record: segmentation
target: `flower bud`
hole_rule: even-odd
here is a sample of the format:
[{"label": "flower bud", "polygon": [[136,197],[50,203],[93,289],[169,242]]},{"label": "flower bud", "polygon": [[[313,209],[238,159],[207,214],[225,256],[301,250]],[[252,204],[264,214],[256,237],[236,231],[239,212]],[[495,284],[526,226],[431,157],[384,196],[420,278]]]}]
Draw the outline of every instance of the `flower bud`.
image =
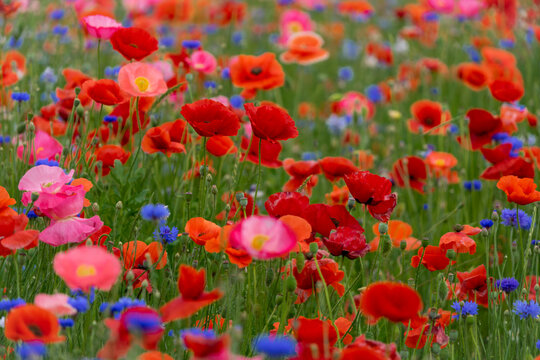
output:
[{"label": "flower bud", "polygon": [[457,330],[451,330],[449,334],[450,341],[453,342],[457,341],[459,335]]},{"label": "flower bud", "polygon": [[347,207],[348,208],[350,212],[351,211],[354,209],[356,203],[355,199],[351,196],[348,198]]},{"label": "flower bud", "polygon": [[313,242],[309,244],[310,252],[315,255],[318,251],[319,248],[317,243],[315,242]]},{"label": "flower bud", "polygon": [[115,206],[116,210],[122,210],[123,206],[123,205],[122,201],[118,201]]},{"label": "flower bud", "polygon": [[424,248],[427,247],[429,244],[429,239],[427,238],[423,238],[421,242],[423,248],[424,246]]},{"label": "flower bud", "polygon": [[386,234],[388,231],[388,225],[385,223],[381,223],[383,222],[379,223],[378,228],[379,234]]},{"label": "flower bud", "polygon": [[400,244],[400,248],[403,252],[405,250],[407,246],[407,242],[405,240],[401,240]]},{"label": "flower bud", "polygon": [[499,219],[499,214],[495,211],[493,211],[491,215],[491,219],[494,221],[500,220]]},{"label": "flower bud", "polygon": [[183,195],[185,196],[185,201],[187,202],[191,202],[192,198],[192,194],[191,192],[187,192]]},{"label": "flower bud", "polygon": [[455,226],[454,224],[454,230],[455,232],[459,232],[463,231],[464,227],[464,226],[460,224],[456,224]]},{"label": "flower bud", "polygon": [[248,203],[248,199],[244,197],[241,200],[240,198],[239,204],[240,202],[240,206],[244,208],[247,207]]},{"label": "flower bud", "polygon": [[289,292],[294,292],[297,287],[297,283],[295,278],[293,277],[295,276],[289,276],[286,280],[286,290]]},{"label": "flower bud", "polygon": [[218,189],[216,185],[212,185],[211,189],[211,193],[214,195],[217,195],[218,193]]},{"label": "flower bud", "polygon": [[297,271],[300,272],[303,270],[305,263],[305,258],[303,253],[299,251],[296,255],[296,263]]},{"label": "flower bud", "polygon": [[449,249],[446,254],[446,257],[451,260],[454,260],[456,258],[457,254],[455,250],[453,249]]}]

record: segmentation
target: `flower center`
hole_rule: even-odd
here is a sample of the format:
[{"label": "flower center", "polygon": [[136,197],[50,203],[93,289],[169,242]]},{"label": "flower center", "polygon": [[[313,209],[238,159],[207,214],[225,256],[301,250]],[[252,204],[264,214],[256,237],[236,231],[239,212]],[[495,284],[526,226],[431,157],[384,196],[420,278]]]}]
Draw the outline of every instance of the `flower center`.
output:
[{"label": "flower center", "polygon": [[143,77],[138,77],[135,79],[135,83],[139,90],[139,91],[143,92],[147,90],[149,86],[149,81],[147,78]]},{"label": "flower center", "polygon": [[92,276],[96,274],[96,269],[93,265],[81,264],[83,265],[79,265],[76,270],[76,275],[79,277],[87,277]]},{"label": "flower center", "polygon": [[254,236],[252,240],[252,246],[255,250],[260,251],[264,245],[269,239],[269,237],[265,235],[259,234],[258,234]]},{"label": "flower center", "polygon": [[31,325],[28,325],[28,329],[30,330],[32,334],[38,337],[42,337],[43,335],[43,333],[41,329],[38,325],[33,324],[29,324]]},{"label": "flower center", "polygon": [[437,159],[435,162],[435,166],[440,167],[444,167],[445,165],[445,160],[443,159]]},{"label": "flower center", "polygon": [[253,68],[252,68],[250,72],[251,72],[252,75],[257,76],[262,73],[262,68],[260,67],[255,67]]},{"label": "flower center", "polygon": [[289,24],[289,28],[291,32],[298,32],[302,30],[303,28],[301,23],[296,21],[293,21]]}]

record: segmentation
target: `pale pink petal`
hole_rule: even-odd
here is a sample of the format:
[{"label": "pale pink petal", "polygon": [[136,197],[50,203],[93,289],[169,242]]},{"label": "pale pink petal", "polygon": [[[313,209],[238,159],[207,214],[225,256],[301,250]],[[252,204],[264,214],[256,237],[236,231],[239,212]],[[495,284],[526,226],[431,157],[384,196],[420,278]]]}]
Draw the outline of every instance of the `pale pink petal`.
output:
[{"label": "pale pink petal", "polygon": [[58,221],[51,221],[51,224],[39,234],[39,240],[53,246],[58,246],[70,243],[79,243],[83,241],[102,227],[103,223],[97,215],[88,219],[84,218],[74,217]]}]

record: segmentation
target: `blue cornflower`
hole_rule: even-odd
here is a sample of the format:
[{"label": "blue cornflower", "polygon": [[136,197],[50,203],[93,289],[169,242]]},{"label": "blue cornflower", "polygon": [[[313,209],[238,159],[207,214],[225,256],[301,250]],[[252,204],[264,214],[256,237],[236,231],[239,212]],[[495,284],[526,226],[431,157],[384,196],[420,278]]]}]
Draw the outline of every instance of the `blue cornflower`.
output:
[{"label": "blue cornflower", "polygon": [[216,89],[217,87],[217,85],[215,81],[208,80],[204,82],[204,87],[207,89]]},{"label": "blue cornflower", "polygon": [[530,45],[533,43],[535,36],[534,30],[530,27],[526,30],[525,39],[528,45]]},{"label": "blue cornflower", "polygon": [[212,35],[218,32],[218,27],[216,25],[212,24],[208,24],[204,26],[204,32],[208,35]]},{"label": "blue cornflower", "polygon": [[182,46],[188,49],[197,49],[201,46],[201,42],[198,40],[186,40],[182,41]]},{"label": "blue cornflower", "polygon": [[244,37],[242,32],[238,31],[237,31],[232,34],[231,39],[234,44],[239,45],[242,43]]},{"label": "blue cornflower", "polygon": [[357,59],[360,54],[361,50],[361,46],[353,40],[350,39],[346,39],[343,41],[342,50],[343,57],[349,60],[353,60]]},{"label": "blue cornflower", "polygon": [[230,79],[230,69],[228,68],[224,68],[221,72],[221,78],[226,80]]},{"label": "blue cornflower", "polygon": [[164,225],[159,227],[159,231],[157,228],[154,232],[154,236],[155,240],[167,244],[174,242],[177,239],[179,231],[177,227],[173,227],[171,228],[168,226]]},{"label": "blue cornflower", "polygon": [[52,83],[52,84],[57,82],[57,77],[55,74],[53,69],[49,67],[48,67],[41,73],[40,77],[40,81],[46,83]]},{"label": "blue cornflower", "polygon": [[170,215],[170,211],[169,211],[167,206],[162,204],[147,204],[141,208],[141,215],[144,220],[153,221],[158,221],[166,219]]},{"label": "blue cornflower", "polygon": [[127,326],[130,331],[147,333],[148,332],[154,332],[162,327],[161,319],[160,319],[159,315],[151,313],[146,313],[134,312],[126,315],[126,320]]},{"label": "blue cornflower", "polygon": [[451,124],[448,130],[451,134],[455,134],[454,135],[459,133],[459,127],[455,124]]},{"label": "blue cornflower", "polygon": [[275,336],[263,335],[265,336],[260,336],[253,341],[253,346],[257,352],[262,353],[271,358],[288,357],[296,355],[296,341],[288,336]]},{"label": "blue cornflower", "polygon": [[496,280],[496,287],[507,293],[509,293],[516,290],[519,286],[519,282],[514,278],[502,278],[504,279]]},{"label": "blue cornflower", "polygon": [[469,301],[461,303],[456,301],[450,306],[456,311],[457,315],[454,315],[454,318],[457,319],[465,317],[469,315],[473,316],[478,314],[478,306],[475,302],[471,301]]},{"label": "blue cornflower", "polygon": [[74,320],[70,318],[66,318],[64,319],[60,319],[58,320],[61,327],[64,328],[70,328],[74,326]]},{"label": "blue cornflower", "polygon": [[110,304],[105,302],[101,304],[99,308],[100,312],[110,311],[111,314],[116,317],[119,317],[121,312],[128,308],[136,306],[146,306],[145,300],[133,299],[126,297],[124,297],[119,299],[116,303]]},{"label": "blue cornflower", "polygon": [[68,304],[70,305],[78,311],[76,312],[82,313],[86,312],[89,308],[90,306],[88,301],[85,297],[81,296],[76,296],[78,297],[70,298],[68,300]]},{"label": "blue cornflower", "polygon": [[62,9],[56,9],[51,12],[50,15],[49,15],[52,20],[60,20],[64,17],[65,11]]},{"label": "blue cornflower", "polygon": [[36,213],[35,214],[34,210],[31,210],[26,213],[26,214],[29,219],[33,219],[38,217]]},{"label": "blue cornflower", "polygon": [[540,341],[539,339],[536,343],[536,347],[539,351],[540,349]]},{"label": "blue cornflower", "polygon": [[23,360],[30,360],[38,358],[45,356],[46,352],[46,347],[44,343],[40,341],[27,341],[29,342],[24,342],[17,346],[16,345],[15,351],[19,357]]},{"label": "blue cornflower", "polygon": [[303,152],[301,155],[302,162],[303,161],[317,160],[318,159],[318,155],[314,152]]},{"label": "blue cornflower", "polygon": [[326,124],[330,132],[337,135],[341,134],[347,127],[350,122],[350,120],[345,116],[339,116],[335,114],[333,114],[326,120]]},{"label": "blue cornflower", "polygon": [[519,319],[524,319],[529,317],[535,319],[540,315],[540,307],[535,301],[531,300],[527,303],[526,301],[516,300],[513,304],[514,307],[513,312],[521,318]]},{"label": "blue cornflower", "polygon": [[480,180],[473,180],[472,183],[474,190],[479,191],[481,190],[482,186],[482,184]]},{"label": "blue cornflower", "polygon": [[175,45],[175,37],[171,36],[165,36],[161,38],[159,42],[162,47],[169,48]]},{"label": "blue cornflower", "polygon": [[472,182],[470,181],[464,181],[463,184],[464,188],[469,191],[473,190],[472,189]]},{"label": "blue cornflower", "polygon": [[380,103],[383,99],[383,94],[379,86],[375,85],[371,85],[367,87],[365,92],[368,99],[375,103]]},{"label": "blue cornflower", "polygon": [[12,299],[14,300],[7,299],[1,300],[0,303],[0,311],[4,311],[8,312],[12,309],[16,307],[21,306],[26,304],[25,300],[19,298],[17,299]]},{"label": "blue cornflower", "polygon": [[46,165],[52,167],[58,167],[60,163],[54,160],[42,159],[40,159],[36,161],[34,165],[37,166],[42,165]]},{"label": "blue cornflower", "polygon": [[532,240],[531,243],[532,246],[539,245],[540,245],[540,240]]},{"label": "blue cornflower", "polygon": [[[516,219],[516,209],[503,209],[501,213],[502,224],[506,226],[512,226],[516,228],[518,227],[518,222]],[[519,226],[524,230],[529,230],[532,222],[532,218],[528,214],[521,210],[519,210],[518,213]]]},{"label": "blue cornflower", "polygon": [[424,13],[423,17],[426,22],[435,22],[439,20],[439,15],[435,12],[428,12]]},{"label": "blue cornflower", "polygon": [[105,76],[111,78],[115,78],[117,77],[120,70],[120,66],[112,67],[107,66],[105,69]]},{"label": "blue cornflower", "polygon": [[244,100],[242,96],[240,95],[232,95],[229,100],[230,104],[232,107],[237,109],[241,109],[244,103]]},{"label": "blue cornflower", "polygon": [[351,81],[354,77],[354,72],[351,66],[346,66],[338,69],[338,78],[344,81]]},{"label": "blue cornflower", "polygon": [[510,39],[503,39],[499,40],[499,46],[504,49],[513,49],[515,45],[514,41]]},{"label": "blue cornflower", "polygon": [[25,92],[13,92],[11,95],[12,100],[20,102],[25,102],[30,100],[30,94],[29,94]]},{"label": "blue cornflower", "polygon": [[196,336],[204,337],[206,339],[214,339],[217,337],[214,331],[210,329],[206,330],[203,330],[199,328],[188,328],[190,329],[185,329],[180,331],[180,335],[182,339],[183,339],[185,335],[189,335]]},{"label": "blue cornflower", "polygon": [[68,31],[68,27],[66,26],[57,25],[52,29],[52,33],[55,35],[63,36],[67,34]]},{"label": "blue cornflower", "polygon": [[488,219],[484,219],[480,221],[480,225],[484,228],[488,229],[492,227],[494,223],[493,222],[492,220]]},{"label": "blue cornflower", "polygon": [[22,46],[24,39],[22,36],[17,38],[12,36],[8,39],[8,44],[7,44],[9,48],[16,49],[20,48]]},{"label": "blue cornflower", "polygon": [[111,115],[106,115],[105,117],[104,115],[103,121],[106,123],[112,123],[117,122],[118,118],[117,116]]},{"label": "blue cornflower", "polygon": [[465,53],[466,51],[469,56],[470,60],[473,62],[478,63],[481,61],[481,57],[479,52],[478,51],[474,46],[470,45],[465,45],[464,47]]}]

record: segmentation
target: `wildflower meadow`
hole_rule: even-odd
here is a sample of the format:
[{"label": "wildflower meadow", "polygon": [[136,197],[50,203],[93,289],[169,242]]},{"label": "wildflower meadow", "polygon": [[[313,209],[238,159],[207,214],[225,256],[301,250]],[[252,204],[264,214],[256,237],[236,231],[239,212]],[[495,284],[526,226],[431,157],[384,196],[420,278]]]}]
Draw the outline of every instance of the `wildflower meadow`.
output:
[{"label": "wildflower meadow", "polygon": [[540,359],[540,190],[540,135],[538,126],[540,83],[540,0],[0,0],[0,359],[268,360]]}]

